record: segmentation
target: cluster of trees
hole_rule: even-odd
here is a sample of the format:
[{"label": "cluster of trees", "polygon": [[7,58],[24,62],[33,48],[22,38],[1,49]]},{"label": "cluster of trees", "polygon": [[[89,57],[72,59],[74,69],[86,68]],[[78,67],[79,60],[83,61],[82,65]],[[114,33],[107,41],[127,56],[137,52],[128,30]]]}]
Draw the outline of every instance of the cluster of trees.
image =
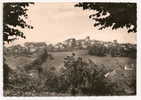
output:
[{"label": "cluster of trees", "polygon": [[20,45],[13,45],[15,46],[8,47],[4,47],[4,52],[6,56],[16,56],[21,55],[19,56],[24,56],[30,54],[26,51],[28,51],[27,48],[24,47]]},{"label": "cluster of trees", "polygon": [[101,68],[99,67],[103,65],[99,65],[99,66],[94,63],[94,62],[89,59],[89,62],[84,61],[81,57],[75,57],[75,53],[73,53],[72,56],[68,56],[66,57],[64,62],[65,70],[63,71],[64,77],[67,79],[65,80],[69,87],[68,88],[71,94],[74,95],[108,95],[112,94],[109,92],[112,92],[108,89],[111,89],[105,85],[107,84],[104,76],[104,75],[106,72],[107,71],[103,68],[105,67]]},{"label": "cluster of trees", "polygon": [[88,48],[88,52],[90,55],[101,56],[105,56],[109,55],[113,57],[119,56],[120,57],[131,57],[136,58],[136,45],[127,43],[125,44],[114,44],[106,46],[103,44],[97,44],[92,46]]},{"label": "cluster of trees", "polygon": [[[118,64],[116,68],[111,71],[108,68],[107,70],[107,66],[103,65],[104,64],[100,65],[95,64],[92,60],[88,59],[88,61],[84,60],[80,57],[76,57],[74,52],[72,55],[73,56],[68,56],[65,58],[64,59],[64,64],[65,68],[63,71],[63,75],[69,90],[72,95],[126,95],[129,93],[126,91],[125,90],[128,86],[125,80],[127,79],[120,80],[120,78],[115,79],[116,81],[117,82],[112,82],[114,81],[110,78],[110,73],[108,77],[106,76],[107,72],[111,72],[111,73],[115,71],[116,73],[116,70],[120,71],[120,73],[114,75],[117,76],[125,78],[122,75],[123,74],[128,74],[120,67],[124,65],[122,65]],[[134,87],[136,82],[135,83],[135,78],[134,76],[130,76],[134,79],[131,82],[130,80],[128,84],[132,84],[128,87],[132,86],[134,89],[131,94],[134,94],[135,92],[135,87]],[[127,87],[125,87],[118,84],[126,84]],[[113,78],[114,76],[111,75]],[[135,70],[131,71],[134,72],[134,71]],[[121,74],[121,76],[119,75]]]},{"label": "cluster of trees", "polygon": [[25,46],[23,46],[19,44],[8,47],[4,47],[4,49],[5,55],[9,56],[13,55],[11,56],[26,56],[30,55],[38,50],[38,49],[45,48],[47,49],[47,46],[45,42],[25,42],[24,45]]},{"label": "cluster of trees", "polygon": [[[16,89],[18,87],[20,90],[20,88],[26,91],[29,91],[30,87],[32,87],[31,89],[31,91],[34,85],[34,83],[35,83],[36,85],[38,84],[42,84],[40,83],[38,82],[43,80],[42,77],[43,73],[42,64],[48,59],[48,55],[49,56],[47,51],[46,48],[39,48],[31,57],[30,55],[30,59],[34,58],[31,62],[30,60],[27,64],[26,62],[22,65],[17,65],[15,70],[10,69],[10,67],[5,63],[7,65],[4,65],[5,70],[4,71],[5,78],[4,82],[7,84],[4,84],[4,89],[10,89],[8,88]],[[34,82],[32,81],[37,81],[37,82],[38,83],[36,84],[36,82]],[[36,73],[33,75],[31,74]],[[35,75],[38,77],[33,76]],[[38,88],[36,87],[34,87],[34,88]],[[19,85],[19,87],[17,86]],[[20,91],[22,91],[21,89]],[[9,69],[6,69],[7,68]],[[28,81],[30,82],[27,82]],[[25,83],[26,82],[28,83]],[[30,86],[27,86],[28,85]],[[27,89],[29,90],[26,90]]]}]

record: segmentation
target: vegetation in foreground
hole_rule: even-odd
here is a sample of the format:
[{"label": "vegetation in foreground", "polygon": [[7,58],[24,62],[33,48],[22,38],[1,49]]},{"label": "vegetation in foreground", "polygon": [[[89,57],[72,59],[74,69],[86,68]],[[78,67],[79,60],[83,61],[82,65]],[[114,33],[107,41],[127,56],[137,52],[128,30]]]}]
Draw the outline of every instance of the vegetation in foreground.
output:
[{"label": "vegetation in foreground", "polygon": [[[82,57],[76,56],[74,52],[73,54],[64,58],[64,62],[62,66],[59,71],[57,71],[56,67],[50,67],[48,66],[47,70],[45,72],[39,73],[39,71],[34,69],[30,69],[29,71],[25,71],[16,70],[15,72],[11,71],[9,76],[9,83],[6,87],[4,93],[5,96],[67,96],[76,95],[74,96],[83,95],[81,96],[88,95],[131,95],[135,95],[136,89],[135,65],[133,65],[133,69],[131,70],[125,70],[124,66],[119,64],[115,66],[113,66],[113,69],[109,69],[108,70],[107,65],[94,63],[91,59],[87,59],[87,60]],[[32,65],[35,66],[37,65]]]}]

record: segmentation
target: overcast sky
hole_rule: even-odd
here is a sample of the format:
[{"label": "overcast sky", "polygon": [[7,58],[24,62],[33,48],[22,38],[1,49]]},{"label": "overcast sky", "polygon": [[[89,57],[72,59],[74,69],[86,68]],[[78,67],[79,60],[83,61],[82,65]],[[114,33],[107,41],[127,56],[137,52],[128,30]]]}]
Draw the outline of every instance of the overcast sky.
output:
[{"label": "overcast sky", "polygon": [[74,7],[74,4],[76,3],[36,3],[30,7],[28,13],[29,17],[27,22],[33,26],[34,28],[33,30],[25,29],[23,30],[26,36],[26,39],[20,39],[12,43],[13,44],[23,43],[28,41],[37,42],[44,42],[51,43],[55,44],[55,43],[63,41],[69,38],[73,38],[80,39],[87,37],[85,36],[90,36],[91,40],[92,39],[107,41],[117,40],[120,42],[125,42],[136,43],[136,34],[132,33],[127,33],[127,30],[125,29],[112,30],[109,28],[102,30],[98,30],[98,28],[97,27],[93,27],[93,21],[90,19],[88,17],[91,12],[89,11],[83,11],[82,8],[78,8]]}]

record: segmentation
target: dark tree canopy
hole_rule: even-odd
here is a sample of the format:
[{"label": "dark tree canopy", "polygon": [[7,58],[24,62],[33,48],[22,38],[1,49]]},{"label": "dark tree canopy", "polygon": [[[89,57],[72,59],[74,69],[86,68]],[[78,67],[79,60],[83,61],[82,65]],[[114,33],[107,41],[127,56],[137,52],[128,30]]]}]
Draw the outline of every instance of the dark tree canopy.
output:
[{"label": "dark tree canopy", "polygon": [[136,21],[137,17],[136,12],[137,14],[136,9],[137,7],[136,3],[98,3],[86,2],[82,2],[84,3],[79,3],[74,6],[77,7],[82,7],[84,11],[85,10],[94,10],[97,12],[95,13],[90,15],[89,18],[93,19],[94,20],[95,20],[94,26],[100,26],[99,30],[100,29],[101,30],[108,27],[112,27],[112,29],[116,29],[126,27],[128,30],[128,32],[136,32],[137,30],[137,25]]},{"label": "dark tree canopy", "polygon": [[28,10],[28,8],[30,4],[34,4],[32,3],[4,3],[3,6],[3,39],[4,43],[7,42],[9,43],[10,42],[18,38],[18,37],[25,38],[25,36],[23,32],[18,28],[17,27],[23,28],[27,28],[31,29],[33,28],[32,26],[27,24],[25,20],[26,19],[28,18],[27,12]]}]

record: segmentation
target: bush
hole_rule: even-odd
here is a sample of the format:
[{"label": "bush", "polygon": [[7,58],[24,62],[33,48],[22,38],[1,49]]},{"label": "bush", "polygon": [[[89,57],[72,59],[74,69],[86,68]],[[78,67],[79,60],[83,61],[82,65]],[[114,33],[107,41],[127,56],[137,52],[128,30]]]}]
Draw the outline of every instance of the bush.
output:
[{"label": "bush", "polygon": [[89,47],[88,50],[88,54],[90,55],[101,56],[105,56],[106,54],[106,47],[104,46],[91,46],[93,47]]},{"label": "bush", "polygon": [[5,94],[3,95],[8,96],[22,96],[26,95],[26,92],[32,92],[30,93],[38,92],[39,90],[39,88],[38,88],[40,84],[40,82],[38,78],[33,78],[27,73],[18,72],[14,71],[15,72],[11,72],[9,76],[10,76],[9,79],[9,84],[5,90],[6,91],[6,90],[11,91],[11,92],[7,94],[5,91]]},{"label": "bush", "polygon": [[111,90],[107,86],[106,87],[107,83],[105,80],[104,74],[106,73],[106,69],[104,69],[103,65],[99,65],[99,66],[94,63],[89,59],[89,61],[88,62],[82,61],[84,60],[80,57],[76,58],[74,53],[73,55],[72,53],[72,56],[68,56],[65,58],[64,65],[66,69],[65,68],[64,75],[66,76],[66,80],[67,80],[69,84],[67,85],[69,85],[68,89],[72,95],[107,95],[111,94]]},{"label": "bush", "polygon": [[122,45],[117,46],[105,47],[104,45],[98,44],[99,45],[94,45],[88,48],[88,53],[89,55],[100,56],[104,56],[109,55],[113,57],[121,56],[122,57],[127,57],[136,58],[136,46],[132,45],[126,45],[128,46],[124,45],[127,47],[122,47]]},{"label": "bush", "polygon": [[3,80],[4,84],[4,89],[6,89],[9,83],[9,74],[11,70],[7,64],[4,58],[3,67],[3,73],[4,71],[3,75],[3,79],[4,81]]},{"label": "bush", "polygon": [[46,78],[44,82],[45,82],[44,85],[44,90],[50,92],[58,92],[58,76],[57,76],[55,67],[50,67],[52,68],[49,68],[45,74],[45,76]]}]

